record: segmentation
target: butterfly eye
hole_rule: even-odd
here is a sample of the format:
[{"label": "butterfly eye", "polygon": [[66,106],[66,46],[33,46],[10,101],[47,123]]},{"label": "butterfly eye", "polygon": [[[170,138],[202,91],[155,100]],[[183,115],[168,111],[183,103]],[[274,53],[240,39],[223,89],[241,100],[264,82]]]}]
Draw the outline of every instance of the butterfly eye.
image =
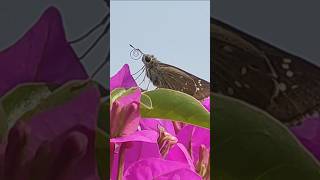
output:
[{"label": "butterfly eye", "polygon": [[151,60],[152,59],[148,56],[145,56],[145,61],[149,63]]}]

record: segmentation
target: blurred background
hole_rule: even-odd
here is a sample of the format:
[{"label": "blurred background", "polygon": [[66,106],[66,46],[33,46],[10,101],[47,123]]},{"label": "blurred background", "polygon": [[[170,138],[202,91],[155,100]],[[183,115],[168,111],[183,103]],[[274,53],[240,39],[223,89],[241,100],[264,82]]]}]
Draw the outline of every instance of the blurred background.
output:
[{"label": "blurred background", "polygon": [[320,8],[320,1],[299,1],[283,0],[279,1],[275,0],[262,1],[246,0],[236,1],[238,0],[211,0],[211,16],[217,18],[230,25],[238,29],[291,53],[306,59],[317,64],[320,64],[320,57],[319,48],[320,36],[318,35],[320,31],[320,25],[318,22],[318,18],[320,15],[319,6]]},{"label": "blurred background", "polygon": [[[49,0],[45,1],[41,0],[31,0],[27,1],[13,0],[0,0],[0,51],[5,49],[19,40],[40,17],[43,12],[50,6],[54,6],[59,9],[60,13],[62,14],[65,31],[69,41],[75,40],[84,34],[100,22],[109,11],[104,0],[70,0],[66,1],[58,0]],[[90,53],[81,60],[89,74],[93,73],[102,61],[104,61],[109,49],[109,37],[108,32],[93,49]],[[87,49],[98,37],[102,32],[104,28],[100,28],[86,39],[78,43],[72,45],[78,56],[80,57]],[[109,64],[106,64],[99,72],[94,79],[100,82],[103,86],[107,87],[109,76]]]}]

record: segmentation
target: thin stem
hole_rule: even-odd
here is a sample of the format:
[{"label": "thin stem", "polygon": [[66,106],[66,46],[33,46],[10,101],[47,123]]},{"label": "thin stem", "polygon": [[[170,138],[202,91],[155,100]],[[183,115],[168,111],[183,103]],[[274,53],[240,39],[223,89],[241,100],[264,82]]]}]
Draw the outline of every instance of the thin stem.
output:
[{"label": "thin stem", "polygon": [[126,150],[125,144],[121,144],[120,147],[119,154],[118,169],[117,180],[122,180],[123,176],[124,164],[125,152],[125,148]]}]

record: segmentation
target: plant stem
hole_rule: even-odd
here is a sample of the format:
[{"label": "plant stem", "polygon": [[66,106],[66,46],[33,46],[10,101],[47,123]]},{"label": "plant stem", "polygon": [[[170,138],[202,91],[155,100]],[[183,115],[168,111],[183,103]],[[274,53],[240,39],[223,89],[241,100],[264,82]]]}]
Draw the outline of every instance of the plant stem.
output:
[{"label": "plant stem", "polygon": [[122,144],[121,144],[119,152],[119,155],[118,168],[117,180],[122,180],[123,176],[124,165],[125,151],[126,148],[124,143]]}]

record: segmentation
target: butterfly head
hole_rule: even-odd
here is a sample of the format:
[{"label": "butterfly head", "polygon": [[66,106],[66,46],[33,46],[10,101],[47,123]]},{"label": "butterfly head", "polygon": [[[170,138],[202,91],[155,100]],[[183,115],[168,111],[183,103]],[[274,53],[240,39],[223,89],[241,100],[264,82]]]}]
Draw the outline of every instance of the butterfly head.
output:
[{"label": "butterfly head", "polygon": [[160,62],[153,56],[155,55],[145,54],[144,54],[142,58],[142,61],[147,68],[147,69],[150,68],[154,67],[157,63],[158,62]]}]

